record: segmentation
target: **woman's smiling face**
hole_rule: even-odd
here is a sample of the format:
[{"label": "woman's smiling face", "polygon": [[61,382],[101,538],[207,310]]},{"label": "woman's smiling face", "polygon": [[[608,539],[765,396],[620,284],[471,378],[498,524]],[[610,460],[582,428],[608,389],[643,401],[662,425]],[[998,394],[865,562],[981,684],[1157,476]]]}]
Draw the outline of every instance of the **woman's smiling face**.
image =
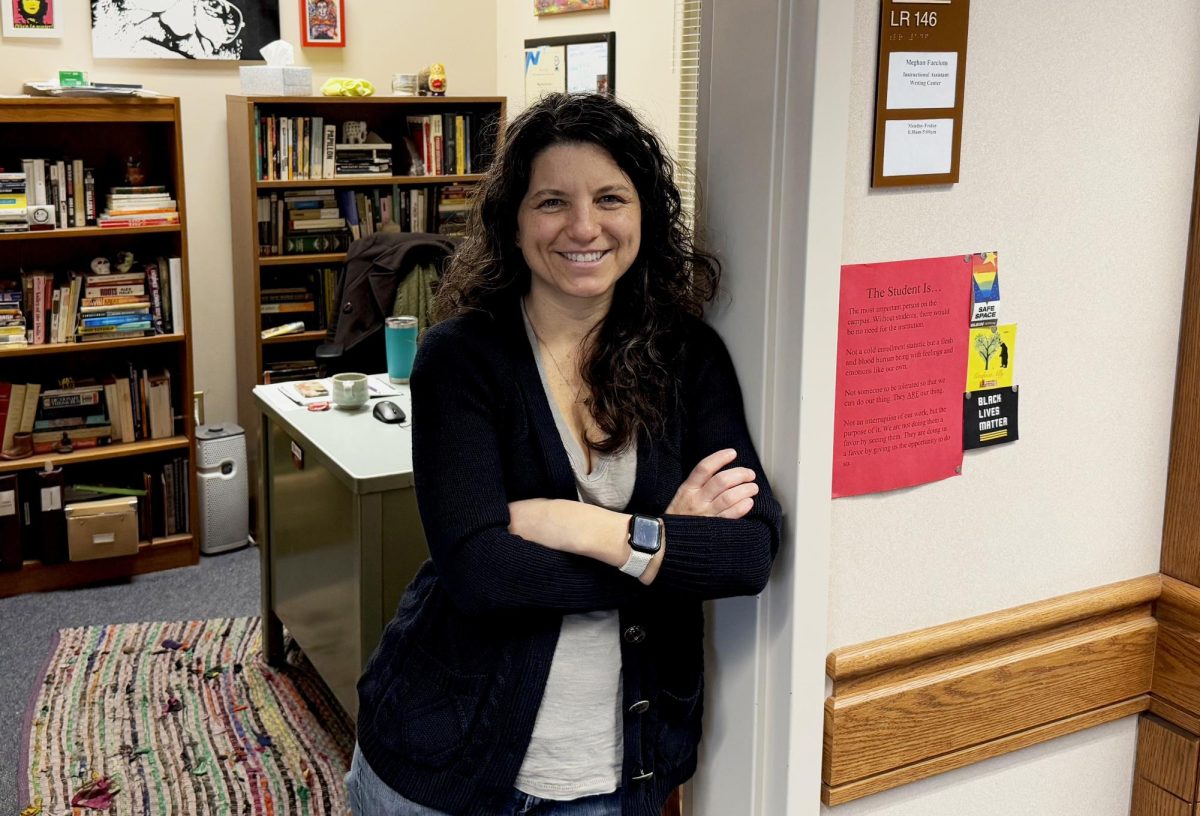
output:
[{"label": "woman's smiling face", "polygon": [[556,144],[542,151],[533,160],[529,185],[518,212],[518,244],[532,273],[531,296],[611,301],[614,285],[634,263],[641,245],[641,202],[631,180],[604,149],[589,143]]}]

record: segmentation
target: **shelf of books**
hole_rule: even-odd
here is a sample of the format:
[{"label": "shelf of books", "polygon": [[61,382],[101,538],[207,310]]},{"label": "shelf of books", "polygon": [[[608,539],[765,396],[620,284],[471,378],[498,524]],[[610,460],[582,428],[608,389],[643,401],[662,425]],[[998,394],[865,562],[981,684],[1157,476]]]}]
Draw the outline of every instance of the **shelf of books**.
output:
[{"label": "shelf of books", "polygon": [[116,579],[196,563],[199,552],[191,521],[196,517],[192,362],[188,318],[186,228],[179,104],[174,98],[52,99],[0,97],[0,340],[0,597]]},{"label": "shelf of books", "polygon": [[490,162],[505,119],[504,97],[260,97],[228,96],[227,101],[233,240],[239,422],[247,431],[252,460],[257,448],[253,438],[258,421],[251,388],[260,383],[308,379],[322,375],[315,357],[316,346],[325,339],[335,316],[334,291],[352,240],[381,231],[430,232],[454,236],[462,233],[474,188]]}]

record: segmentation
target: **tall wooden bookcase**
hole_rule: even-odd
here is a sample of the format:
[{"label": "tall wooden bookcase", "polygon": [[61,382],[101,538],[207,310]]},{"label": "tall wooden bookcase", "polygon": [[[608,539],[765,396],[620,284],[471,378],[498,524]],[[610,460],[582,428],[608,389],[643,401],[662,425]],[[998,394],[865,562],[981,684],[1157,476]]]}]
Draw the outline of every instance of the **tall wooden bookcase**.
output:
[{"label": "tall wooden bookcase", "polygon": [[[480,130],[479,139],[493,146],[507,117],[504,97],[253,97],[229,95],[227,101],[237,362],[238,420],[247,433],[253,471],[257,454],[258,417],[252,394],[253,386],[262,383],[265,366],[282,359],[310,359],[327,334],[323,328],[262,340],[261,293],[264,275],[271,275],[277,286],[290,272],[298,276],[316,267],[341,266],[346,252],[260,255],[258,198],[290,191],[392,189],[408,190],[425,189],[433,196],[445,185],[472,185],[482,177],[478,172],[459,175],[406,175],[400,166],[404,139],[409,133],[408,117],[469,114],[477,125],[493,121],[499,127]],[[259,146],[260,123],[270,118],[317,118],[336,126],[339,142],[345,121],[361,121],[393,147],[394,175],[356,176],[294,180],[262,180]]]},{"label": "tall wooden bookcase", "polygon": [[194,424],[192,412],[193,372],[188,308],[186,214],[180,109],[176,98],[11,98],[0,98],[0,165],[10,172],[21,171],[21,159],[75,157],[95,171],[97,210],[102,209],[109,188],[123,184],[128,157],[141,159],[147,184],[165,184],[178,203],[179,225],[117,228],[83,227],[37,232],[0,233],[0,279],[17,280],[23,270],[41,269],[64,275],[69,269],[87,273],[90,259],[130,250],[138,262],[159,257],[180,258],[182,268],[181,313],[174,315],[174,333],[90,342],[51,343],[0,349],[0,382],[42,384],[43,388],[54,388],[62,378],[98,378],[133,367],[165,371],[170,375],[174,433],[168,437],[105,445],[0,462],[0,475],[40,470],[48,463],[62,467],[66,483],[128,485],[135,471],[159,472],[167,462],[186,455],[189,532],[140,540],[137,555],[52,564],[29,558],[19,570],[0,571],[0,597],[74,586],[197,563],[198,557]]}]

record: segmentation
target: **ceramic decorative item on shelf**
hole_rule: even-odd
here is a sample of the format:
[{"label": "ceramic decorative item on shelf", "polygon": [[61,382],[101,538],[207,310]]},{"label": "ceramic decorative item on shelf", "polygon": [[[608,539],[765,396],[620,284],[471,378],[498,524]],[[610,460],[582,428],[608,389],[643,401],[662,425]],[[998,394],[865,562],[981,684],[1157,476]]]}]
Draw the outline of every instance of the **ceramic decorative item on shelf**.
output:
[{"label": "ceramic decorative item on shelf", "polygon": [[445,68],[444,64],[435,62],[422,69],[419,75],[419,81],[420,95],[439,96],[444,96],[446,91],[447,83]]},{"label": "ceramic decorative item on shelf", "polygon": [[131,186],[142,186],[145,182],[145,175],[144,170],[141,165],[141,160],[133,156],[129,156],[126,162],[126,170],[124,178],[124,184]]},{"label": "ceramic decorative item on shelf", "polygon": [[13,435],[11,445],[0,453],[0,459],[9,460],[13,460],[20,459],[32,456],[33,452],[33,446],[32,433],[28,432],[18,432]]}]

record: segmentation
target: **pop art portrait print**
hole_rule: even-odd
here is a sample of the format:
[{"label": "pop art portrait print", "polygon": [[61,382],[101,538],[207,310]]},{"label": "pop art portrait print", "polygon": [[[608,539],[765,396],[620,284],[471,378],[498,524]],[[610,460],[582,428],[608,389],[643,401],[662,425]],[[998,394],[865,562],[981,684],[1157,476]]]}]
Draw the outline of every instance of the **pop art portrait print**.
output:
[{"label": "pop art portrait print", "polygon": [[302,47],[345,47],[345,13],[344,0],[300,0],[301,42]]},{"label": "pop art portrait print", "polygon": [[259,60],[262,46],[280,38],[278,0],[92,0],[93,54],[94,58],[147,58],[182,59]]},{"label": "pop art portrait print", "polygon": [[62,0],[0,0],[3,4],[3,33],[4,37],[61,38],[61,25],[57,8]]}]

